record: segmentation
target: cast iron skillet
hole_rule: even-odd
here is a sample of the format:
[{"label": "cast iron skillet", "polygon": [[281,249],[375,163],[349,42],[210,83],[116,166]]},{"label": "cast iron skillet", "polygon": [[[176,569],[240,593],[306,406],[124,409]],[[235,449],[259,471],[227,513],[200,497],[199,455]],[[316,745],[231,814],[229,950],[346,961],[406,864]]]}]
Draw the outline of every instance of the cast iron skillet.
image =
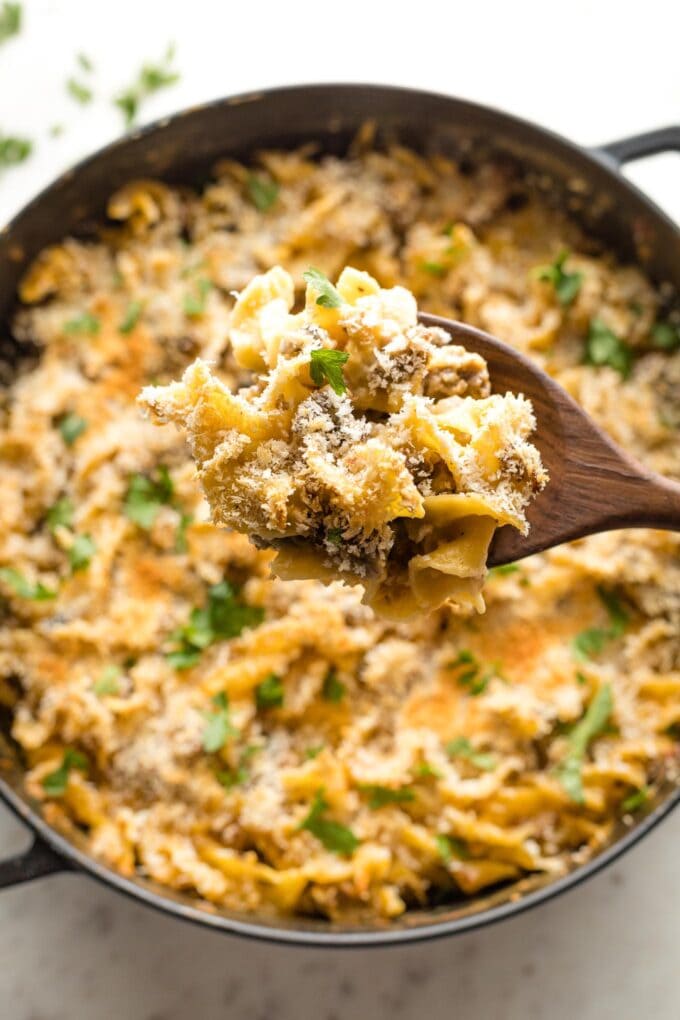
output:
[{"label": "cast iron skillet", "polygon": [[[669,150],[680,151],[680,126],[654,131],[588,151],[545,130],[501,112],[445,96],[406,89],[365,85],[321,85],[284,88],[229,98],[183,112],[115,142],[66,173],[31,202],[0,234],[0,349],[16,360],[8,326],[17,282],[28,261],[43,247],[73,231],[83,237],[104,214],[105,202],[113,190],[131,178],[154,175],[175,183],[198,183],[208,177],[216,158],[227,154],[244,157],[260,147],[289,147],[314,139],[328,152],[343,153],[361,123],[374,119],[381,130],[418,149],[436,148],[445,152],[463,152],[468,145],[507,153],[526,167],[535,186],[557,196],[625,259],[637,259],[658,282],[669,281],[680,291],[680,230],[648,199],[619,174],[620,165],[630,160]],[[142,878],[126,879],[89,856],[84,847],[62,837],[42,819],[39,806],[24,794],[20,756],[9,736],[9,718],[0,720],[0,796],[33,831],[34,841],[29,851],[0,863],[0,888],[68,869],[88,874],[150,906],[217,930],[290,943],[343,946],[383,945],[457,933],[508,917],[566,890],[609,863],[657,824],[680,801],[680,789],[670,790],[654,808],[591,861],[556,881],[535,875],[476,897],[412,912],[397,920],[364,926],[332,925],[320,920],[243,915],[220,911]]]}]

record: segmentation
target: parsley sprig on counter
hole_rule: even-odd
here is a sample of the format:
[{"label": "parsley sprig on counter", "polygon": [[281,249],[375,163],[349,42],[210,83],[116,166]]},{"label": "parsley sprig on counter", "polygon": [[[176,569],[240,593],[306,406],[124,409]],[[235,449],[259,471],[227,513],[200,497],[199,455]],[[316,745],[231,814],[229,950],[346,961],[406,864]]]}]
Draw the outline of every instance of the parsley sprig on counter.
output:
[{"label": "parsley sprig on counter", "polygon": [[67,92],[74,100],[82,105],[87,105],[93,100],[93,92],[89,87],[73,77],[67,79],[66,86]]},{"label": "parsley sprig on counter", "polygon": [[79,751],[69,748],[64,753],[61,765],[43,778],[42,785],[45,792],[48,796],[62,796],[66,791],[68,783],[69,774],[72,769],[77,769],[84,772],[88,771],[89,763],[86,755]]},{"label": "parsley sprig on counter", "polygon": [[16,165],[25,161],[30,155],[33,149],[33,144],[31,140],[24,137],[4,135],[0,132],[0,168],[4,168]]},{"label": "parsley sprig on counter", "polygon": [[235,588],[227,581],[223,581],[208,590],[208,599],[205,607],[193,609],[186,624],[171,634],[169,640],[177,646],[166,655],[166,661],[177,670],[190,668],[197,664],[204,649],[216,641],[236,637],[247,627],[257,626],[264,619],[264,611],[259,607],[250,606],[243,602]]},{"label": "parsley sprig on counter", "polygon": [[18,34],[21,30],[22,10],[21,3],[4,2],[0,8],[0,45],[13,36]]},{"label": "parsley sprig on counter", "polygon": [[349,828],[326,817],[329,807],[324,795],[324,789],[320,788],[316,793],[308,814],[300,825],[299,829],[308,831],[320,841],[326,849],[339,855],[350,856],[359,845],[360,841]]},{"label": "parsley sprig on counter", "polygon": [[551,264],[540,267],[536,270],[537,278],[541,281],[550,283],[560,304],[566,307],[574,301],[580,291],[583,280],[583,273],[576,271],[571,273],[565,270],[565,263],[570,254],[568,249],[562,249]]},{"label": "parsley sprig on counter", "polygon": [[582,777],[582,768],[590,743],[606,729],[613,710],[613,699],[610,685],[606,684],[597,691],[580,722],[576,724],[567,736],[568,750],[556,769],[557,777],[570,798],[578,804],[584,804],[584,797]]},{"label": "parsley sprig on counter", "polygon": [[122,112],[126,127],[132,126],[136,119],[142,102],[157,91],[163,88],[170,86],[179,80],[179,74],[172,66],[175,54],[174,45],[171,44],[158,64],[145,64],[130,87],[117,95],[114,99],[114,103]]}]

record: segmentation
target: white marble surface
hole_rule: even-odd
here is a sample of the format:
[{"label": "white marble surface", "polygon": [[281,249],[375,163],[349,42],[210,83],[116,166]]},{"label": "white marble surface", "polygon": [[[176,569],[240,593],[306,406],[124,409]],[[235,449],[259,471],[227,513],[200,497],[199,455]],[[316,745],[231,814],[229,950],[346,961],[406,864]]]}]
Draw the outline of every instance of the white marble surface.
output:
[{"label": "white marble surface", "polygon": [[[677,1020],[680,1016],[680,815],[676,814],[623,860],[557,901],[491,929],[450,940],[399,949],[348,952],[292,949],[252,943],[203,931],[153,913],[79,876],[59,876],[0,893],[0,1017],[4,1020],[208,1020],[324,1020],[401,1018],[480,1020]],[[91,0],[27,0],[25,32],[0,49],[0,132],[31,134],[38,144],[31,162],[0,175],[0,222],[72,161],[117,135],[120,115],[110,105],[111,94],[128,84],[143,59],[154,59],[175,39],[182,82],[153,98],[143,112],[147,119],[220,94],[297,81],[365,80],[406,84],[445,91],[504,107],[589,144],[680,120],[680,75],[677,50],[680,8],[669,0],[573,2],[556,7],[526,0],[477,0],[473,8],[424,0],[415,6],[350,0],[341,5],[261,1],[256,4],[123,0],[107,5]],[[629,170],[632,177],[680,220],[679,156],[670,155],[641,162]],[[96,103],[82,109],[66,97],[63,84],[80,49],[95,60]],[[0,855],[14,852],[26,840],[18,823],[0,806]],[[56,141],[47,135],[53,123],[64,123],[66,132]],[[383,16],[392,12],[388,31]]]}]

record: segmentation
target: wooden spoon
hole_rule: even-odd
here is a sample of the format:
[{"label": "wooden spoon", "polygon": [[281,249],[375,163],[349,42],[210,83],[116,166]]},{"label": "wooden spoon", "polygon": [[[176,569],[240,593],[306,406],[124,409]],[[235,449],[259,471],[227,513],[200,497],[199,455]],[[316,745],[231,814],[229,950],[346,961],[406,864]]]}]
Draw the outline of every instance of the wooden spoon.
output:
[{"label": "wooden spoon", "polygon": [[649,471],[617,447],[566,392],[563,388],[524,355],[480,330],[462,323],[431,315],[419,314],[421,324],[446,329],[454,342],[480,354],[488,364],[493,391],[522,393],[532,402],[537,421],[537,430],[531,440],[539,449],[551,480],[526,511],[531,530],[526,537],[510,525],[499,528],[493,539],[488,560],[489,567],[503,565],[564,543],[596,533],[623,528],[658,528],[680,532],[680,485]]}]

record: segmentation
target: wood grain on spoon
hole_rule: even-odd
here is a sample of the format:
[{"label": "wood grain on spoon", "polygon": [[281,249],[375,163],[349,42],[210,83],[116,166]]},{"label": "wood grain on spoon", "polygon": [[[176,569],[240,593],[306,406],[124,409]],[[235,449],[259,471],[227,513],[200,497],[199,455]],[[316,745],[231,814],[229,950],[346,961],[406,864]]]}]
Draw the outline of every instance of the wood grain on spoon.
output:
[{"label": "wood grain on spoon", "polygon": [[564,390],[525,356],[480,330],[465,324],[421,313],[418,319],[425,325],[443,327],[456,343],[478,353],[487,361],[493,391],[522,393],[533,403],[538,427],[531,440],[539,449],[550,478],[549,483],[528,508],[529,533],[526,537],[510,525],[499,528],[491,544],[488,566],[499,566],[578,538],[609,530],[644,527],[680,531],[680,485],[649,471],[618,448]]}]

